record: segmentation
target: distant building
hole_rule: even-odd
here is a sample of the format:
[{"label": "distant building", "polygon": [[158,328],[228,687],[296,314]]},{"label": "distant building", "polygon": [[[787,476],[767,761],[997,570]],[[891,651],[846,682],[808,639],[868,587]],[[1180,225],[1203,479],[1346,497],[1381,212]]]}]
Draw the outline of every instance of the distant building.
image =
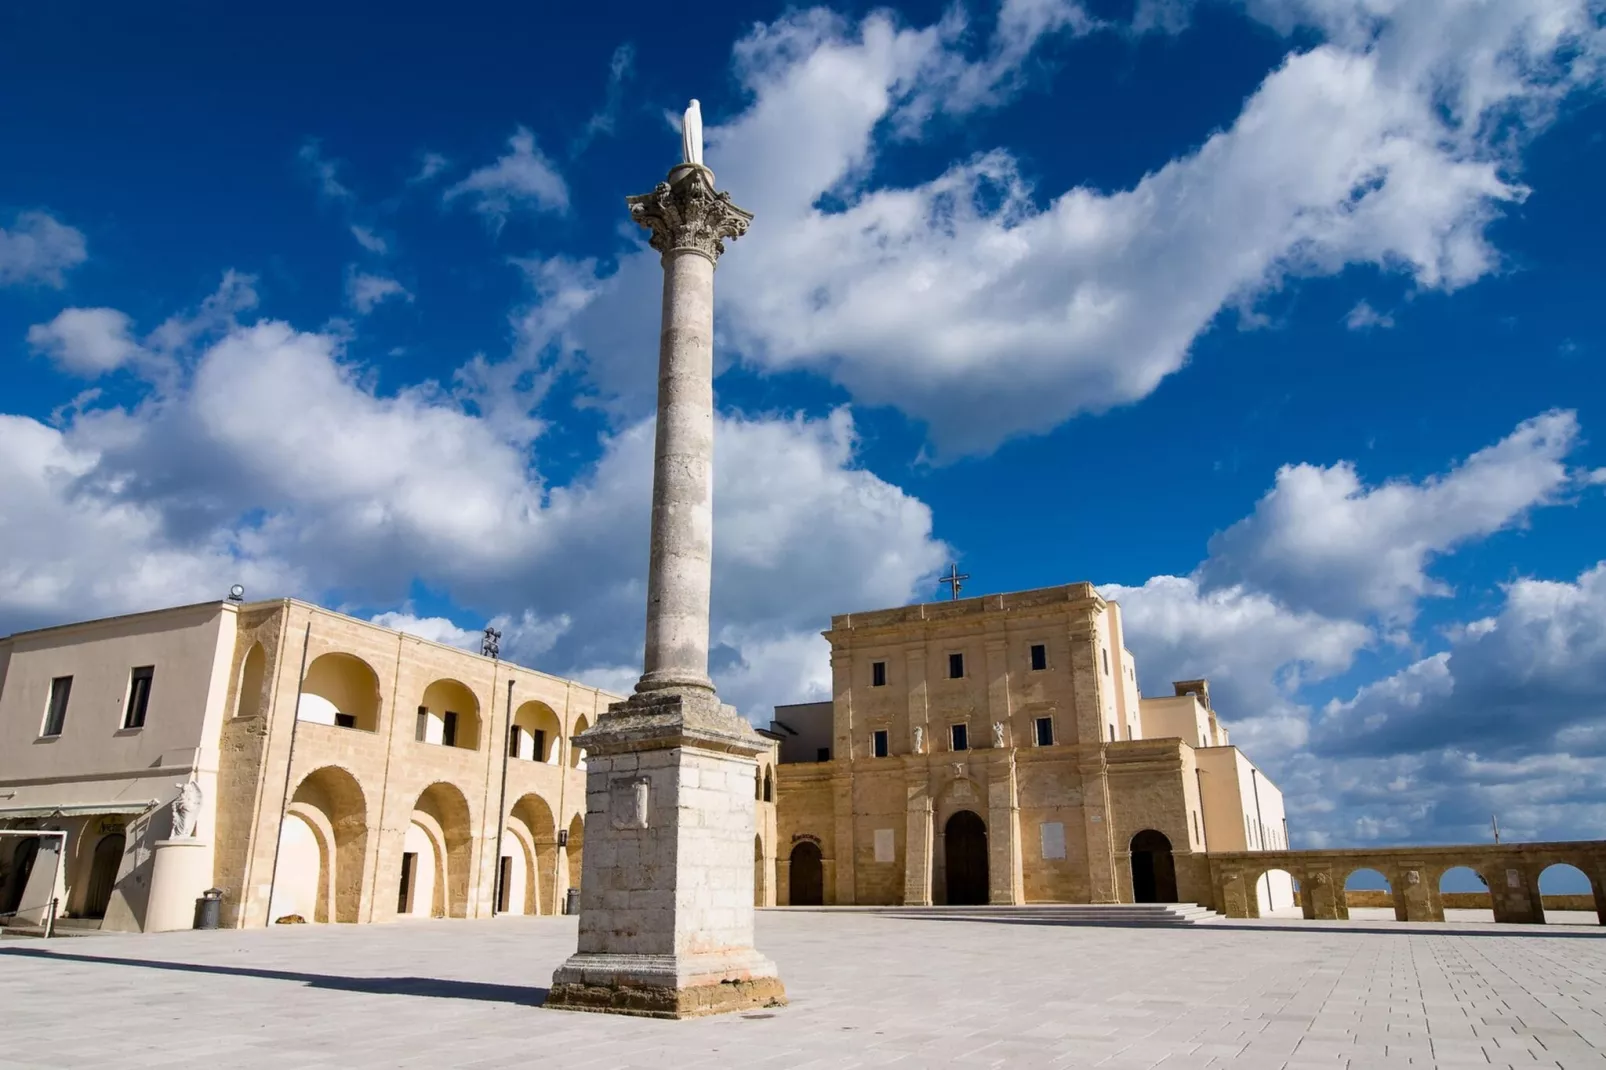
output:
[{"label": "distant building", "polygon": [[[493,913],[554,913],[579,876],[586,806],[584,755],[572,742],[617,697],[578,683],[364,622],[301,601],[277,600],[251,603],[214,602],[27,632],[0,639],[0,830],[66,832],[63,864],[58,866],[56,836],[0,835],[0,921],[38,921],[54,898],[63,917],[118,930],[189,928],[200,893],[219,887],[225,926],[260,926],[291,915],[313,922],[385,922],[407,916],[487,917]],[[755,790],[759,835],[755,844],[756,902],[774,902],[774,758],[761,758]]]},{"label": "distant building", "polygon": [[[781,903],[879,904],[1212,901],[1205,850],[1260,850],[1286,847],[1282,792],[1229,742],[1211,704],[1206,680],[1178,682],[1175,696],[1140,698],[1133,658],[1125,647],[1119,607],[1086,583],[833,617],[827,636],[832,648],[833,700],[775,708],[772,730],[787,732],[780,747],[777,880]],[[1263,909],[1293,905],[1292,882],[1282,873],[1261,879]]]}]

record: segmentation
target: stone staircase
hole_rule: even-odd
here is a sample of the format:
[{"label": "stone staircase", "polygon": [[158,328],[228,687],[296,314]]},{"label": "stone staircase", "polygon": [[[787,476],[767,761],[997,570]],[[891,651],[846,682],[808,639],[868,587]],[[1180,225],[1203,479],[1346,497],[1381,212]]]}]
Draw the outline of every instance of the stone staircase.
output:
[{"label": "stone staircase", "polygon": [[810,910],[883,914],[900,918],[943,921],[977,921],[1008,924],[1132,927],[1181,927],[1224,921],[1226,916],[1194,903],[1172,904],[1053,904],[904,907],[900,906],[866,906],[786,908],[792,910]]}]

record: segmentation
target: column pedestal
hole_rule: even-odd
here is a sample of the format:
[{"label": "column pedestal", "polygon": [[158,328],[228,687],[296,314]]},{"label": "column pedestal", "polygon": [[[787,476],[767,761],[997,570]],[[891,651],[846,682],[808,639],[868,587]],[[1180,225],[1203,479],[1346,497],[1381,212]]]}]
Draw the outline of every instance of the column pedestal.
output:
[{"label": "column pedestal", "polygon": [[578,951],[555,972],[546,1007],[676,1019],[786,1003],[775,965],[753,947],[753,841],[756,833],[752,786],[764,740],[709,691],[642,693],[615,705],[576,741],[587,751],[587,804]]},{"label": "column pedestal", "polygon": [[192,929],[194,922],[196,900],[212,885],[213,869],[213,855],[210,842],[194,838],[156,840],[153,852],[149,900],[144,929],[145,933]]}]

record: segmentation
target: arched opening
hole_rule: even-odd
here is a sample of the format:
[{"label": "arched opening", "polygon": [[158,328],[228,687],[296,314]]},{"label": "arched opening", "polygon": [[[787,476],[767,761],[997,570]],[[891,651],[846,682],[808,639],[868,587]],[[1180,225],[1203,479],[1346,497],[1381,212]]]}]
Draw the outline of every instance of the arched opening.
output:
[{"label": "arched opening", "polygon": [[477,751],[480,741],[479,702],[474,693],[465,685],[455,680],[443,679],[431,683],[423,693],[417,713],[418,718],[415,736],[419,741]]},{"label": "arched opening", "polygon": [[[519,834],[533,851],[528,857],[528,866],[522,899],[509,898],[508,913],[536,914],[555,914],[558,891],[555,882],[558,876],[556,824],[551,807],[540,795],[529,794],[520,798],[511,809],[507,824]],[[504,849],[504,857],[510,853]]]},{"label": "arched opening", "polygon": [[1479,872],[1469,866],[1454,866],[1440,874],[1438,888],[1440,900],[1446,921],[1477,922],[1490,922],[1494,920],[1492,899],[1486,881]]},{"label": "arched opening", "polygon": [[23,837],[13,851],[8,869],[9,873],[3,896],[0,900],[0,914],[11,915],[19,910],[41,846],[41,838],[37,836]]},{"label": "arched opening", "polygon": [[522,915],[528,913],[527,904],[534,887],[535,864],[533,846],[528,840],[525,832],[510,823],[503,831],[499,845],[494,876],[493,909],[496,914]]},{"label": "arched opening", "polygon": [[538,701],[530,701],[519,706],[515,713],[509,740],[509,754],[512,758],[551,764],[558,763],[562,739],[561,722],[550,706]]},{"label": "arched opening", "polygon": [[755,836],[754,873],[754,906],[762,908],[768,905],[766,901],[767,883],[767,874],[764,862],[764,847],[762,835]]},{"label": "arched opening", "polygon": [[790,855],[789,876],[789,904],[793,906],[810,906],[823,905],[824,889],[823,858],[819,846],[810,841],[802,841],[794,846]]},{"label": "arched opening", "polygon": [[945,879],[948,903],[954,905],[986,904],[989,899],[987,833],[985,824],[977,814],[968,810],[961,810],[952,815],[946,823],[944,831]]},{"label": "arched opening", "polygon": [[762,801],[767,802],[774,802],[774,797],[773,776],[772,769],[767,766],[764,769],[764,774],[762,796]]},{"label": "arched opening", "polygon": [[270,909],[270,921],[286,914],[298,914],[309,921],[354,923],[360,920],[364,863],[367,854],[368,826],[365,794],[351,773],[333,765],[310,772],[295,788],[282,826],[279,857]]},{"label": "arched opening", "polygon": [[429,827],[431,823],[419,820],[416,812],[404,836],[397,911],[400,916],[423,917],[440,916],[443,912],[438,905],[441,901],[436,891],[441,884],[442,862],[445,853],[437,830]]},{"label": "arched opening", "polygon": [[235,716],[240,717],[259,717],[263,709],[266,665],[266,655],[261,643],[254,643],[249,651],[243,664],[237,698]]},{"label": "arched opening", "polygon": [[1132,839],[1130,845],[1133,898],[1134,903],[1172,903],[1177,901],[1177,889],[1172,846],[1168,838],[1156,830],[1148,829],[1138,832]]},{"label": "arched opening", "polygon": [[[437,782],[424,790],[414,807],[411,824],[421,835],[409,830],[406,843],[418,845],[417,883],[410,913],[432,916],[467,917],[472,857],[472,824],[469,807],[462,792],[450,783]],[[425,871],[425,840],[433,857],[429,873]],[[422,898],[427,876],[430,887],[428,899]],[[404,852],[415,852],[414,846],[404,846]]]},{"label": "arched opening", "polygon": [[96,845],[92,858],[89,881],[81,913],[85,918],[104,918],[121,866],[126,843],[124,834],[119,832],[103,836]]},{"label": "arched opening", "polygon": [[570,823],[566,857],[568,868],[568,880],[567,887],[580,887],[583,873],[583,854],[585,823],[583,814],[577,814]]},{"label": "arched opening", "polygon": [[1382,920],[1396,917],[1392,887],[1386,876],[1376,869],[1362,867],[1353,871],[1346,877],[1344,888],[1346,905],[1352,919]]},{"label": "arched opening", "polygon": [[1538,887],[1544,911],[1544,921],[1556,924],[1595,924],[1597,920],[1597,903],[1588,876],[1577,867],[1564,863],[1555,863],[1545,868],[1539,875]]},{"label": "arched opening", "polygon": [[380,705],[379,678],[367,661],[350,654],[334,652],[321,655],[312,662],[303,681],[297,716],[301,720],[372,732],[378,729]]},{"label": "arched opening", "polygon": [[582,715],[576,721],[570,741],[570,748],[569,763],[573,768],[580,769],[585,768],[584,748],[574,741],[574,737],[579,735],[588,729],[589,723],[586,717]]},{"label": "arched opening", "polygon": [[1275,869],[1267,871],[1258,878],[1255,885],[1260,917],[1302,917],[1302,911],[1296,899],[1296,886],[1292,875],[1286,870]]}]

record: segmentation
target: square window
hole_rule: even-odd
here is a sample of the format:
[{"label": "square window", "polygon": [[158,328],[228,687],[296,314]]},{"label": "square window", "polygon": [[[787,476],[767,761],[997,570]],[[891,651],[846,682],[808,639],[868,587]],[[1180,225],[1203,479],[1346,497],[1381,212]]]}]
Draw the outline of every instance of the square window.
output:
[{"label": "square window", "polygon": [[948,655],[949,672],[948,673],[950,679],[959,679],[964,677],[964,657],[962,653],[952,653]]},{"label": "square window", "polygon": [[355,714],[350,714],[337,712],[335,715],[335,725],[342,728],[353,729],[357,727]]},{"label": "square window", "polygon": [[1030,647],[1031,669],[1034,671],[1041,671],[1046,670],[1047,666],[1046,651],[1046,645],[1042,644],[1035,644]]},{"label": "square window", "polygon": [[1050,746],[1054,744],[1053,731],[1053,722],[1051,717],[1040,717],[1035,720],[1037,746]]},{"label": "square window", "polygon": [[873,755],[878,758],[886,758],[889,753],[889,735],[887,730],[876,730],[872,733]]},{"label": "square window", "polygon": [[876,687],[881,687],[886,686],[887,681],[886,668],[886,662],[882,661],[877,661],[872,663],[871,686]]},{"label": "square window", "polygon": [[968,750],[968,729],[966,724],[956,724],[951,726],[951,749],[956,752]]},{"label": "square window", "polygon": [[60,735],[63,731],[72,682],[71,675],[52,679],[44,727],[42,735],[47,737]]},{"label": "square window", "polygon": [[145,723],[153,680],[154,666],[136,667],[131,671],[129,692],[122,728],[127,729],[142,728]]},{"label": "square window", "polygon": [[831,759],[831,752],[829,747],[817,748],[817,762],[829,762]]}]

